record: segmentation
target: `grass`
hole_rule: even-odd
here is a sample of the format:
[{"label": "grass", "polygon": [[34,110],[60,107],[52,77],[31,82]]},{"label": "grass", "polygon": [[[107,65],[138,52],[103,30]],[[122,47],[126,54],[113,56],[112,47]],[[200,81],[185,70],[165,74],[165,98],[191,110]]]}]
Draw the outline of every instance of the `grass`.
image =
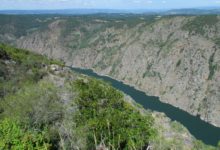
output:
[{"label": "grass", "polygon": [[26,50],[22,49],[15,48],[4,44],[0,44],[0,47],[1,53],[6,53],[7,56],[20,64],[22,64],[28,67],[34,67],[38,68],[39,67],[43,64],[47,65],[52,64],[56,64],[62,66],[64,66],[64,63],[56,60],[48,59],[48,58],[38,54],[35,54]]},{"label": "grass", "polygon": [[[55,64],[63,66],[64,64],[61,62],[54,60],[47,59],[46,57],[36,54],[29,52],[25,50],[14,48],[10,46],[2,44],[0,44],[0,72],[1,76],[0,81],[0,97],[2,97],[15,92],[27,83],[35,83],[42,79],[47,73],[44,68],[46,65]],[[9,67],[6,67],[5,61],[3,60],[10,60],[10,62]]]},{"label": "grass", "polygon": [[3,112],[1,115],[3,118],[10,118],[15,120],[17,119],[22,123],[28,124],[32,126],[39,127],[46,126],[52,123],[53,121],[58,120],[60,115],[62,106],[58,101],[58,95],[55,93],[58,93],[58,89],[51,83],[46,81],[42,82],[43,81],[36,83],[27,83],[20,89],[15,93],[13,94],[8,95],[4,97],[0,104],[0,107]]},{"label": "grass", "polygon": [[[0,67],[1,77],[4,79],[0,81],[0,149],[53,149],[56,144],[56,139],[50,132],[54,122],[58,122],[60,115],[62,105],[58,101],[57,90],[53,84],[47,81],[42,81],[44,76],[48,75],[48,71],[44,68],[48,65],[52,64],[63,65],[61,62],[53,60],[47,59],[46,57],[29,52],[25,50],[14,48],[7,45],[1,44],[0,47],[0,65],[5,67]],[[57,132],[52,132],[55,134]]]}]

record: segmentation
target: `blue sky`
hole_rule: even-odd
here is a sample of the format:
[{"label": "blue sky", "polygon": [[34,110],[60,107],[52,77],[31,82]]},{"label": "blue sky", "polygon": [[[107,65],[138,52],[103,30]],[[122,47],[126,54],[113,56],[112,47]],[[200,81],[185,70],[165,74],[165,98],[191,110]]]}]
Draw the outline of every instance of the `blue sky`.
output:
[{"label": "blue sky", "polygon": [[163,9],[178,8],[182,8],[203,7],[208,7],[212,6],[220,7],[220,0],[1,0],[0,10],[13,9],[62,9],[83,8],[92,8],[115,9]]}]

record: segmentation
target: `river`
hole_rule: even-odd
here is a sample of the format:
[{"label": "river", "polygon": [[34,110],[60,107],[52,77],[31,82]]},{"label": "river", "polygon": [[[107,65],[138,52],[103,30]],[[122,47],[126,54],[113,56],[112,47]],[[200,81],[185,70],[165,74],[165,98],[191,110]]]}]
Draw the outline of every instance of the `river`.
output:
[{"label": "river", "polygon": [[90,69],[72,68],[73,71],[99,79],[101,79],[108,82],[115,88],[123,92],[131,97],[138,103],[142,105],[145,109],[149,109],[154,111],[161,112],[165,113],[170,119],[174,121],[175,120],[179,122],[186,127],[193,136],[197,139],[202,141],[207,144],[211,145],[216,146],[218,142],[220,139],[220,128],[214,126],[202,120],[198,117],[190,114],[184,111],[169,104],[164,103],[160,101],[158,97],[150,96],[146,95],[145,93],[134,88],[121,82],[106,76],[102,76],[97,74],[91,70]]}]

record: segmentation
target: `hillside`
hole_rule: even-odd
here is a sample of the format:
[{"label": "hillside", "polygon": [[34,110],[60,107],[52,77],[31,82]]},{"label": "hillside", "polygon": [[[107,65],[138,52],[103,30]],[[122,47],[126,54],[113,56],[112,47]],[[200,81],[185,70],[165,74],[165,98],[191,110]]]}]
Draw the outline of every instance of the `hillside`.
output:
[{"label": "hillside", "polygon": [[158,16],[134,15],[110,15],[99,14],[101,15],[75,16],[61,16],[45,15],[14,16],[0,15],[0,41],[33,51],[54,58],[62,60],[68,65],[72,66],[90,68],[101,74],[105,74],[134,86],[150,95],[159,96],[161,101],[169,103],[186,111],[196,116],[200,116],[204,120],[212,124],[220,127],[220,118],[218,117],[220,113],[220,97],[219,93],[220,87],[220,73],[219,69],[220,59],[220,35],[220,17],[215,15],[199,16],[166,16],[162,17]]},{"label": "hillside", "polygon": [[177,122],[171,122],[167,117],[162,114],[145,110],[130,98],[102,81],[91,78],[75,73],[58,61],[47,59],[46,57],[20,49],[1,44],[0,47],[0,94],[0,149],[69,149],[100,149],[104,148],[115,149],[139,149],[146,146],[150,146],[156,149],[164,150],[172,148],[183,150],[193,149],[197,150],[206,149],[215,150],[216,148],[206,145],[192,137],[184,127]]}]

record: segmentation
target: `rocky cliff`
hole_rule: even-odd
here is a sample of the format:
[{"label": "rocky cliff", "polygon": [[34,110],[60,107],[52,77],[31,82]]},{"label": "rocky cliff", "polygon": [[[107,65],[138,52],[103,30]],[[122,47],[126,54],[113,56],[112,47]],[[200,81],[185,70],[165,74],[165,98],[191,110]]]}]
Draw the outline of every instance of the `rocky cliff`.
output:
[{"label": "rocky cliff", "polygon": [[220,127],[220,93],[220,66],[220,16],[213,15],[205,16],[164,16],[124,15],[119,16],[109,15],[89,16],[35,16],[30,19],[23,17],[18,21],[12,16],[7,20],[4,15],[0,17],[1,26],[0,41],[9,43],[36,52],[64,60],[67,65],[71,66],[90,68],[94,69],[96,72],[107,75],[135,86],[150,95],[160,96],[161,101],[169,103],[190,113],[199,116],[206,121]]},{"label": "rocky cliff", "polygon": [[97,149],[97,150],[114,148],[121,149],[125,148],[130,149],[147,146],[157,150],[177,149],[180,150],[217,150],[217,147],[206,145],[192,136],[186,128],[176,121],[173,122],[162,113],[154,112],[145,109],[128,96],[111,87],[108,83],[83,75],[77,73],[64,66],[63,63],[55,60],[50,60],[37,54],[5,45],[0,44],[0,142],[1,140],[0,149],[37,149],[58,150]]}]

